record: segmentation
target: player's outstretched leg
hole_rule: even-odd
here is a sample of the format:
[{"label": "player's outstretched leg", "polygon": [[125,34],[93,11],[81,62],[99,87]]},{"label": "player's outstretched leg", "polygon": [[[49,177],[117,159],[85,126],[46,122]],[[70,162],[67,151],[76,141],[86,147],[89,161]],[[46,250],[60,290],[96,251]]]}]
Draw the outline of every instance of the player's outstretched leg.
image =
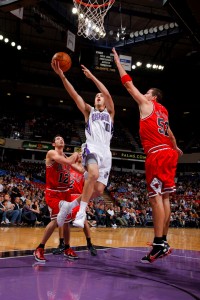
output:
[{"label": "player's outstretched leg", "polygon": [[59,212],[57,216],[57,223],[59,227],[62,227],[63,226],[67,215],[70,211],[70,203],[65,201],[60,201],[59,206]]}]

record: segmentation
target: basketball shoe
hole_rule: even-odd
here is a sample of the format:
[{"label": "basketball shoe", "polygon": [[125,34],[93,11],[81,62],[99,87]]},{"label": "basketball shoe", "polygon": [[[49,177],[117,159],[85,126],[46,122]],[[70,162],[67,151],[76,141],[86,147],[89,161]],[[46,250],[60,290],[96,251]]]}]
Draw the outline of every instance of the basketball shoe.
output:
[{"label": "basketball shoe", "polygon": [[[167,251],[165,252],[166,253],[161,256],[158,257],[161,258],[172,253],[172,249],[166,240],[165,242],[164,240],[165,247],[166,245]],[[148,245],[153,247],[153,243],[151,242],[147,242],[147,246]]]},{"label": "basketball shoe", "polygon": [[70,203],[65,201],[60,201],[59,206],[59,212],[57,216],[57,223],[59,227],[62,227],[64,225],[67,214],[70,212]]},{"label": "basketball shoe", "polygon": [[88,245],[87,247],[90,252],[92,256],[96,256],[97,255],[97,251],[95,247],[91,244],[92,245]]},{"label": "basketball shoe", "polygon": [[65,244],[63,243],[61,244],[57,247],[58,248],[53,249],[52,253],[55,255],[59,255],[63,253],[65,249]]},{"label": "basketball shoe", "polygon": [[86,217],[86,213],[84,212],[77,211],[79,212],[76,214],[76,217],[74,221],[73,220],[73,225],[76,227],[84,228],[84,224]]},{"label": "basketball shoe", "polygon": [[164,240],[164,243],[167,249],[167,251],[164,256],[166,255],[170,255],[172,253],[172,249],[166,240],[165,242]]},{"label": "basketball shoe", "polygon": [[150,252],[140,260],[142,261],[140,262],[145,263],[151,263],[158,259],[159,258],[163,257],[163,256],[167,255],[168,249],[164,242],[161,244],[157,244],[153,243],[152,246],[152,248]]},{"label": "basketball shoe", "polygon": [[64,256],[68,258],[69,259],[74,260],[80,258],[78,256],[72,248],[67,248],[69,249],[64,250]]},{"label": "basketball shoe", "polygon": [[44,256],[44,249],[42,248],[37,248],[34,252],[33,254],[35,258],[35,260],[41,263],[45,263],[46,261],[46,260]]}]

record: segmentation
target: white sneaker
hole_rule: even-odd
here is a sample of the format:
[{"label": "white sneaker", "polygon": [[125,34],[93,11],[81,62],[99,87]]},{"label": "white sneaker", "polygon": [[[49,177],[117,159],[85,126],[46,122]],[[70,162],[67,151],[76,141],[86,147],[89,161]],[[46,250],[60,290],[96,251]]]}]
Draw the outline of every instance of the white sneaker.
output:
[{"label": "white sneaker", "polygon": [[62,227],[64,225],[67,214],[69,214],[70,210],[70,203],[65,201],[60,201],[59,205],[59,209],[60,209],[58,214],[57,217],[57,223],[59,227]]},{"label": "white sneaker", "polygon": [[85,212],[81,212],[79,211],[76,216],[75,220],[73,221],[73,225],[76,227],[84,228],[84,223],[86,218],[86,214]]}]

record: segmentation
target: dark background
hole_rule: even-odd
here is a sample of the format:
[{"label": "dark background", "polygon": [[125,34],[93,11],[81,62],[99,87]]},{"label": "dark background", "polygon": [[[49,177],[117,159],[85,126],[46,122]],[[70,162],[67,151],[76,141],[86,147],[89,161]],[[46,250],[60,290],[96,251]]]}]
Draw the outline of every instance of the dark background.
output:
[{"label": "dark background", "polygon": [[[116,119],[121,121],[128,126],[134,135],[138,135],[138,124],[139,116],[137,106],[134,101],[128,94],[120,82],[118,73],[103,72],[94,70],[94,58],[97,48],[109,53],[114,46],[119,54],[130,55],[133,62],[140,60],[144,64],[149,61],[153,63],[161,64],[165,67],[163,71],[154,70],[148,70],[142,67],[129,72],[133,79],[135,85],[144,93],[151,87],[157,87],[162,89],[164,93],[164,99],[163,103],[170,112],[170,125],[177,138],[179,146],[190,152],[200,150],[199,119],[199,113],[200,107],[199,103],[200,39],[200,2],[193,0],[171,0],[167,1],[155,0],[128,0],[116,1],[105,17],[105,23],[106,36],[102,39],[96,41],[76,36],[76,42],[75,53],[66,48],[67,30],[77,34],[77,16],[70,13],[73,6],[73,0],[61,1],[23,1],[19,0],[9,4],[8,1],[0,1],[0,34],[18,43],[23,47],[19,50],[0,40],[0,83],[1,111],[7,111],[31,115],[38,111],[51,111],[67,118],[73,116],[82,118],[80,113],[66,93],[59,78],[53,71],[50,65],[51,59],[55,52],[64,51],[71,55],[73,65],[66,75],[85,100],[92,103],[97,89],[82,73],[80,63],[84,64],[93,71],[98,78],[103,81],[110,91],[116,104]],[[175,32],[165,31],[150,39],[139,40],[130,38],[130,33],[165,24],[175,22],[179,25]],[[10,11],[20,7],[24,7],[24,12],[22,20],[11,14]],[[121,34],[121,27],[126,27],[125,36]],[[120,40],[116,41],[117,33],[120,33]],[[11,96],[6,95],[11,92]],[[64,102],[60,103],[61,98]],[[30,98],[26,98],[28,94]]]}]

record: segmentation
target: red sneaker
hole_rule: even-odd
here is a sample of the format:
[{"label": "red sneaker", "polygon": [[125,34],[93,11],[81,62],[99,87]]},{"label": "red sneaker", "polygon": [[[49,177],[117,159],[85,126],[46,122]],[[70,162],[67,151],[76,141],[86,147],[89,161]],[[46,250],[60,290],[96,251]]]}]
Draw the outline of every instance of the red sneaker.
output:
[{"label": "red sneaker", "polygon": [[72,248],[69,248],[64,251],[64,256],[68,258],[69,259],[73,259],[71,260],[78,259],[78,255],[76,254]]},{"label": "red sneaker", "polygon": [[[173,249],[171,248],[167,241],[164,241],[164,244],[167,249],[167,251],[162,255],[158,257],[161,258],[163,257],[171,254]],[[149,246],[152,246],[153,248],[153,242],[147,242],[148,247]]]},{"label": "red sneaker", "polygon": [[34,252],[33,254],[35,258],[35,260],[39,262],[44,263],[46,262],[46,260],[44,256],[44,249],[42,248],[37,248]]},{"label": "red sneaker", "polygon": [[158,259],[159,258],[166,256],[168,251],[167,247],[164,243],[164,242],[160,244],[157,244],[153,243],[152,250],[145,256],[140,260],[143,263],[151,263]]}]

